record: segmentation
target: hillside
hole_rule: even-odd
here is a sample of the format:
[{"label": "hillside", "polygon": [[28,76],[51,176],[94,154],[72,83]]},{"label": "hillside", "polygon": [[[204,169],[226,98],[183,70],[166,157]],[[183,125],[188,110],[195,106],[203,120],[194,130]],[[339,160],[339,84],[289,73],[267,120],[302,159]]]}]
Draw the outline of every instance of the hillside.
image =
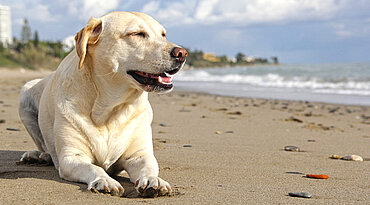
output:
[{"label": "hillside", "polygon": [[69,52],[64,52],[62,43],[58,42],[45,41],[41,42],[30,41],[27,43],[22,43],[15,40],[12,45],[8,45],[7,48],[0,44],[0,67],[19,68],[23,68],[35,70],[36,69],[47,69],[52,70],[56,69],[59,64],[65,55],[66,56]]}]

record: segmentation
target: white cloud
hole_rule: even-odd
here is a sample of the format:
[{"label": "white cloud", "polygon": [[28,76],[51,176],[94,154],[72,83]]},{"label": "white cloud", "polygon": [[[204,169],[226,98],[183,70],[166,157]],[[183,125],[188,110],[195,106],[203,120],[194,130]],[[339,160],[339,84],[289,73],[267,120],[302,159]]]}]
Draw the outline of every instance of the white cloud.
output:
[{"label": "white cloud", "polygon": [[337,36],[341,38],[345,38],[351,36],[353,33],[346,28],[344,24],[333,24],[332,26],[334,30],[334,32]]},{"label": "white cloud", "polygon": [[169,2],[161,4],[157,1],[153,1],[148,4],[153,7],[146,6],[141,10],[152,15],[160,21],[168,26],[182,24],[211,24],[226,23],[236,25],[245,25],[257,23],[283,23],[307,20],[322,19],[329,19],[346,4],[348,0],[269,0],[225,0],[221,1],[217,0],[181,0],[183,1]]},{"label": "white cloud", "polygon": [[362,20],[358,20],[356,23],[350,22],[346,22],[334,23],[330,25],[334,34],[340,39],[350,38],[357,37],[363,37],[367,38],[370,34],[370,26],[367,21],[366,19]]},{"label": "white cloud", "polygon": [[190,0],[186,1],[171,1],[170,3],[166,3],[164,7],[160,7],[161,3],[158,1],[152,1],[146,4],[140,11],[149,14],[156,19],[160,21],[162,22],[160,23],[165,23],[173,25],[180,24],[191,24],[194,20],[190,18],[197,4],[197,0]]},{"label": "white cloud", "polygon": [[109,11],[113,10],[117,8],[119,4],[119,0],[103,0],[105,1],[99,0],[72,0],[66,1],[62,0],[64,1],[60,1],[60,4],[66,4],[69,13],[77,17],[81,20],[87,20],[91,17],[99,17],[103,15]]},{"label": "white cloud", "polygon": [[339,30],[335,31],[335,34],[340,37],[343,38],[349,37],[353,35],[354,34],[350,31],[346,30]]},{"label": "white cloud", "polygon": [[198,7],[196,11],[194,16],[196,19],[200,19],[204,20],[208,17],[213,13],[216,6],[219,1],[220,0],[204,0],[199,2]]},{"label": "white cloud", "polygon": [[70,35],[63,39],[62,43],[63,45],[63,50],[65,51],[69,51],[75,46],[75,42],[74,35]]},{"label": "white cloud", "polygon": [[30,15],[31,19],[33,19],[37,20],[41,22],[53,22],[57,21],[57,17],[56,16],[51,14],[48,7],[45,5],[40,4],[30,9],[29,10],[30,13],[32,13],[32,15]]},{"label": "white cloud", "polygon": [[159,9],[160,2],[156,1],[152,1],[148,3],[142,8],[142,12],[146,13],[155,12]]},{"label": "white cloud", "polygon": [[34,20],[37,21],[45,23],[52,22],[54,22],[58,20],[58,16],[51,14],[49,7],[45,5],[38,2],[31,2],[28,4],[23,3],[19,2],[10,2],[12,3],[8,4],[11,8],[11,13],[12,11],[13,15],[17,17],[14,21],[15,24],[23,25],[23,19],[26,18],[32,21]]}]

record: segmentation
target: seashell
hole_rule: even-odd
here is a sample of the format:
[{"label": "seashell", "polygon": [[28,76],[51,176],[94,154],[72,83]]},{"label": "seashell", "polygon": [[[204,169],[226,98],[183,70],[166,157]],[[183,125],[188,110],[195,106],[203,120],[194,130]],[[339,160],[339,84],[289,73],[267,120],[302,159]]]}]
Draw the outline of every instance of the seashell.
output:
[{"label": "seashell", "polygon": [[363,158],[361,156],[357,155],[348,155],[350,156],[346,156],[340,159],[343,159],[341,160],[356,161],[363,161]]},{"label": "seashell", "polygon": [[299,147],[295,146],[285,146],[284,149],[286,151],[299,152],[300,151]]}]

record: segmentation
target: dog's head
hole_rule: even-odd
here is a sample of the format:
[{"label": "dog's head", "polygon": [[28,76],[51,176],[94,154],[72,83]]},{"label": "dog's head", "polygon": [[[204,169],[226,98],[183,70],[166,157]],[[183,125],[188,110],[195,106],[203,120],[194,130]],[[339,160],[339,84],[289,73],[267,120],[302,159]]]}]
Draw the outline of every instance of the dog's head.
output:
[{"label": "dog's head", "polygon": [[166,30],[155,20],[146,14],[134,12],[111,12],[99,18],[91,18],[86,26],[75,36],[77,53],[80,58],[79,69],[86,67],[94,69],[94,73],[99,76],[112,75],[116,78],[120,78],[122,82],[128,82],[129,86],[149,92],[167,92],[171,91],[173,87],[172,80],[173,75],[179,71],[183,66],[188,55],[186,50],[166,40]]}]

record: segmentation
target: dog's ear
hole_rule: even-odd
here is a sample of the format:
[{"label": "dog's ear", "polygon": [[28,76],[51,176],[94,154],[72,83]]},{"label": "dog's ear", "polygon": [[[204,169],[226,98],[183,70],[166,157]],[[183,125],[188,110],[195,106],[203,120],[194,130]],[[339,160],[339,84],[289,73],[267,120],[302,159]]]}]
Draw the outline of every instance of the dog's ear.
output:
[{"label": "dog's ear", "polygon": [[78,55],[80,59],[78,68],[81,69],[82,66],[84,62],[86,56],[88,44],[96,44],[98,41],[103,29],[102,27],[102,23],[101,19],[99,19],[91,17],[87,24],[85,28],[81,29],[75,36],[76,46],[76,50]]}]

